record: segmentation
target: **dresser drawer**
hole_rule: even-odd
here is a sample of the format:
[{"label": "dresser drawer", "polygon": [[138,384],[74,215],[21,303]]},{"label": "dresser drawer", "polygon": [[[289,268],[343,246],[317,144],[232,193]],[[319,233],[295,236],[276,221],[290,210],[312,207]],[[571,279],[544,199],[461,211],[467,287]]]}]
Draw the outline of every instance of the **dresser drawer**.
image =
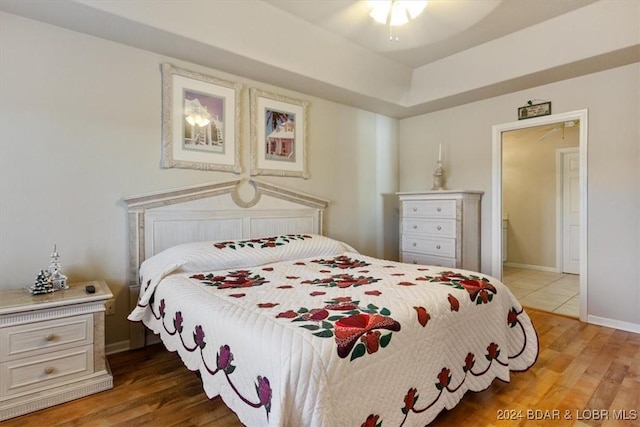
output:
[{"label": "dresser drawer", "polygon": [[402,241],[402,250],[430,255],[455,258],[456,254],[455,239],[440,239],[418,238],[408,235],[404,235]]},{"label": "dresser drawer", "polygon": [[0,349],[0,362],[64,349],[93,343],[93,314],[88,314],[66,317],[39,322],[22,324],[0,329],[0,340],[3,344]]},{"label": "dresser drawer", "polygon": [[419,254],[408,252],[402,252],[402,262],[412,264],[438,266],[450,268],[456,268],[456,261],[454,258],[431,256]]},{"label": "dresser drawer", "polygon": [[438,237],[456,238],[456,220],[450,219],[442,219],[432,220],[416,218],[405,218],[403,221],[403,234],[411,234],[415,235],[417,234]]},{"label": "dresser drawer", "polygon": [[456,200],[429,200],[427,201],[407,201],[403,203],[403,217],[419,217],[442,218],[456,218]]},{"label": "dresser drawer", "polygon": [[55,386],[73,379],[93,374],[93,345],[87,345],[70,349],[4,362],[0,364],[0,375],[2,379],[0,383],[0,399],[23,393]]}]

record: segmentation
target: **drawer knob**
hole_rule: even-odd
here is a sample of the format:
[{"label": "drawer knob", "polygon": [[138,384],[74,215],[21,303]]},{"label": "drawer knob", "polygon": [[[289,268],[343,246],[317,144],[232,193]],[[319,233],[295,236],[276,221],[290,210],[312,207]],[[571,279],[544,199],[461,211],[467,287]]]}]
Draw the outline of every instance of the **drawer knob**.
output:
[{"label": "drawer knob", "polygon": [[45,340],[49,342],[53,341],[56,337],[54,334],[51,333],[49,334],[45,337]]},{"label": "drawer knob", "polygon": [[416,207],[414,207],[413,210],[415,212],[419,209]]},{"label": "drawer knob", "polygon": [[417,229],[419,227],[417,225],[413,225],[413,229]]},{"label": "drawer knob", "polygon": [[436,212],[441,212],[442,210],[441,206],[440,208],[439,206],[436,210],[438,211]]},{"label": "drawer knob", "polygon": [[413,264],[417,264],[417,260],[416,262],[414,259]]},{"label": "drawer knob", "polygon": [[442,227],[439,225],[436,227],[438,231],[442,230]]},{"label": "drawer knob", "polygon": [[417,242],[413,242],[412,246],[415,246],[413,247],[417,246]]},{"label": "drawer knob", "polygon": [[55,372],[55,368],[53,367],[46,367],[44,371],[45,374],[49,375]]},{"label": "drawer knob", "polygon": [[436,245],[436,249],[439,249],[437,250],[441,249],[441,245]]}]

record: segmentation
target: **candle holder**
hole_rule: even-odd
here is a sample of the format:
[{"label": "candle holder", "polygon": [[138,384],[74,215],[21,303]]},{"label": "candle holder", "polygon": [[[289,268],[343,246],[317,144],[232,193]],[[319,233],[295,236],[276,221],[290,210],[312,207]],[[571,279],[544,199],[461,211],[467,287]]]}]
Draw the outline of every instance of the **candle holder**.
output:
[{"label": "candle holder", "polygon": [[438,159],[437,163],[436,168],[433,175],[434,181],[432,190],[436,191],[443,190],[444,190],[445,181],[444,174],[444,170],[442,166],[442,161]]}]

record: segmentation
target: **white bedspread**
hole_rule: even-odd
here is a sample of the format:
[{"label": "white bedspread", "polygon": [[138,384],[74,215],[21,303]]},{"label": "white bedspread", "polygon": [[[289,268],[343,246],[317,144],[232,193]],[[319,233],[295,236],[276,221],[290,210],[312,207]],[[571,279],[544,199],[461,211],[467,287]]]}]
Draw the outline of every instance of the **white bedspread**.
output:
[{"label": "white bedspread", "polygon": [[175,247],[146,261],[141,268],[142,293],[138,307],[128,318],[142,321],[159,336],[170,351],[177,351],[187,367],[201,372],[205,391],[210,398],[219,394],[246,426],[375,426],[426,425],[444,408],[453,408],[468,390],[479,391],[488,387],[495,377],[508,382],[510,370],[526,370],[535,362],[538,352],[538,339],[530,320],[510,291],[496,279],[474,272],[404,264],[362,256],[347,245],[321,236],[293,235],[239,242],[198,243]]}]

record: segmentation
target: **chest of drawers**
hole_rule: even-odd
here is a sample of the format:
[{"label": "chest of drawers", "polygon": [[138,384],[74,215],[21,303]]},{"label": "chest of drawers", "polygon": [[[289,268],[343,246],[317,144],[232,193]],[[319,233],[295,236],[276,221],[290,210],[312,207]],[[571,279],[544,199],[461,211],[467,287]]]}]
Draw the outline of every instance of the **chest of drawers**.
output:
[{"label": "chest of drawers", "polygon": [[[105,302],[113,296],[104,281],[71,284],[69,289],[50,294],[33,296],[23,289],[0,291],[0,421],[81,397],[113,387],[113,380],[104,352],[104,316]],[[86,293],[85,286],[91,284],[97,289],[93,294]]]},{"label": "chest of drawers", "polygon": [[410,192],[398,193],[400,204],[400,261],[409,263],[467,269],[476,271],[480,271],[480,205],[483,192],[473,191],[442,190],[444,191]]}]

